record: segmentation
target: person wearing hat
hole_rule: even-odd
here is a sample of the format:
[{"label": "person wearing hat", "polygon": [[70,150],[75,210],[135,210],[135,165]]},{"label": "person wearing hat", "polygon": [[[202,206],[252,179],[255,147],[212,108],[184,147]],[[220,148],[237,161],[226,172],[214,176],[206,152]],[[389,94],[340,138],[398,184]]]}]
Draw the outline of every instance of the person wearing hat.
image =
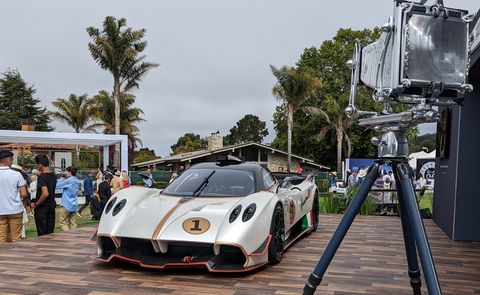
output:
[{"label": "person wearing hat", "polygon": [[22,199],[28,196],[28,193],[26,187],[26,181],[20,173],[11,169],[14,154],[9,151],[2,150],[0,153],[0,244],[21,240],[21,235],[23,223],[23,206]]},{"label": "person wearing hat", "polygon": [[367,171],[365,167],[366,166],[361,166],[359,170],[358,171],[357,179],[359,184],[361,184],[363,180],[366,176],[367,175]]},{"label": "person wearing hat", "polygon": [[336,189],[337,183],[337,172],[335,171],[333,171],[330,175],[329,177],[330,187],[335,187]]},{"label": "person wearing hat", "polygon": [[111,181],[112,193],[113,194],[122,189],[121,174],[122,173],[118,170],[115,170],[114,175]]}]

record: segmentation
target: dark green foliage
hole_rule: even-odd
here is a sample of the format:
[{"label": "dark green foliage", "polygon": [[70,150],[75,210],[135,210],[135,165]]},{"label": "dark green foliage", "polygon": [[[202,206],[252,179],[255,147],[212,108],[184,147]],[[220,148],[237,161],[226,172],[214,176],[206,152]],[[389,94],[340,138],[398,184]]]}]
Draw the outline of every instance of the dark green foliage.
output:
[{"label": "dark green foliage", "polygon": [[225,142],[232,145],[237,144],[249,142],[254,142],[261,143],[264,137],[268,135],[268,128],[266,128],[266,122],[260,120],[259,117],[251,114],[247,114],[241,119],[237,122],[235,126],[230,129],[230,134],[225,137]]},{"label": "dark green foliage", "polygon": [[359,213],[361,215],[374,215],[377,210],[379,206],[378,202],[373,196],[369,195],[368,195],[360,208]]},{"label": "dark green foliage", "polygon": [[186,134],[178,138],[177,143],[171,146],[172,152],[172,154],[176,154],[194,151],[195,150],[202,149],[207,147],[207,140],[200,137],[200,135],[192,133],[186,133]]},{"label": "dark green foliage", "polygon": [[344,200],[341,199],[339,195],[331,193],[326,193],[321,196],[320,201],[320,213],[333,214],[343,213],[344,208],[345,208],[344,204]]},{"label": "dark green foliage", "polygon": [[53,129],[49,124],[51,121],[45,108],[38,106],[40,100],[33,97],[36,91],[32,86],[28,86],[18,71],[12,70],[8,70],[2,74],[2,78],[0,78],[0,129],[6,129],[19,130],[21,126],[21,119],[31,119],[35,124],[35,130],[40,131],[52,131]]},{"label": "dark green foliage", "polygon": [[159,158],[155,155],[155,151],[148,148],[140,148],[139,150],[134,152],[133,163],[139,163],[156,159]]},{"label": "dark green foliage", "polygon": [[410,140],[410,151],[411,153],[416,152],[421,152],[423,147],[427,148],[428,152],[431,152],[436,149],[436,134],[424,134],[424,135],[416,137],[414,140]]},{"label": "dark green foliage", "polygon": [[[308,69],[323,83],[316,95],[304,102],[303,106],[309,106],[325,113],[329,119],[319,113],[308,115],[299,110],[294,113],[294,120],[292,146],[292,152],[311,158],[315,161],[331,167],[337,167],[337,137],[338,133],[346,135],[341,137],[342,145],[340,149],[342,153],[340,161],[349,156],[356,157],[375,157],[376,149],[370,142],[370,138],[375,134],[373,130],[367,130],[356,125],[356,123],[345,116],[343,110],[347,106],[350,87],[350,80],[351,72],[345,65],[347,60],[352,58],[353,47],[356,40],[360,40],[362,44],[367,44],[376,40],[380,33],[378,29],[371,30],[367,29],[357,31],[350,29],[339,29],[335,37],[322,43],[319,48],[314,47],[306,48],[297,63],[298,69]],[[285,148],[286,136],[286,121],[283,117],[284,107],[278,106],[273,121],[277,133],[273,145],[279,148]],[[358,91],[357,102],[357,107],[363,110],[373,110],[378,108],[371,98],[371,90],[361,86]],[[348,141],[350,142],[351,150],[349,155]]]},{"label": "dark green foliage", "polygon": [[[133,153],[135,148],[142,143],[139,137],[139,130],[136,124],[145,120],[142,116],[144,113],[142,109],[134,106],[136,98],[133,94],[127,93],[121,93],[120,98],[120,122],[120,133],[128,136],[128,158],[130,163],[133,159]],[[110,134],[115,134],[115,101],[112,94],[102,89],[97,95],[93,97],[93,103],[92,112],[95,118],[98,122],[92,125],[90,128],[99,128],[103,129],[103,133]]]},{"label": "dark green foliage", "polygon": [[100,156],[98,152],[80,152],[79,154],[79,158],[77,161],[76,153],[72,153],[73,157],[73,162],[77,168],[77,169],[82,170],[86,170],[88,169],[93,170],[100,165],[99,160]]},{"label": "dark green foliage", "polygon": [[[135,124],[146,120],[142,116],[144,113],[142,109],[134,106],[136,99],[135,95],[128,93],[122,93],[120,101],[120,133],[128,136],[129,142],[129,148],[134,149],[138,144],[142,144],[139,138],[139,129]],[[112,94],[102,89],[98,94],[93,97],[93,103],[92,112],[95,118],[98,122],[90,127],[93,128],[103,128],[103,133],[110,134],[115,134],[115,116],[114,114],[115,102]]]},{"label": "dark green foliage", "polygon": [[[292,138],[292,153],[316,160],[316,162],[327,166],[334,167],[335,163],[335,151],[330,142],[326,140],[320,141],[317,140],[318,130],[321,128],[322,120],[317,117],[306,116],[304,112],[298,109],[294,114]],[[287,121],[284,115],[284,106],[277,106],[276,111],[273,116],[274,128],[276,132],[276,137],[272,143],[272,147],[287,151]]]}]

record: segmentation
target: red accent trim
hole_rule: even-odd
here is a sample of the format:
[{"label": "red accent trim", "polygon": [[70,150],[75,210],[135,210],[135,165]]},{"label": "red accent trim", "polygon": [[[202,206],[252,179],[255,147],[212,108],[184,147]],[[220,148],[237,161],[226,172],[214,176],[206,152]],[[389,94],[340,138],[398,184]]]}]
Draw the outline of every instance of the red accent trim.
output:
[{"label": "red accent trim", "polygon": [[202,262],[180,263],[168,263],[164,265],[160,266],[148,265],[142,263],[141,261],[122,256],[117,254],[113,254],[107,259],[103,259],[96,257],[90,257],[96,260],[105,263],[110,263],[114,258],[135,264],[136,264],[144,268],[155,269],[164,269],[168,267],[177,267],[200,266],[205,266],[208,270],[210,272],[238,273],[251,271],[267,264],[269,261],[262,263],[252,267],[243,269],[235,270],[217,270],[210,268],[207,262]]},{"label": "red accent trim", "polygon": [[247,255],[249,256],[260,256],[264,255],[267,251],[269,247],[270,241],[271,243],[272,236],[270,233],[268,236],[268,241],[266,246],[265,247],[265,248],[262,253],[253,253]]}]

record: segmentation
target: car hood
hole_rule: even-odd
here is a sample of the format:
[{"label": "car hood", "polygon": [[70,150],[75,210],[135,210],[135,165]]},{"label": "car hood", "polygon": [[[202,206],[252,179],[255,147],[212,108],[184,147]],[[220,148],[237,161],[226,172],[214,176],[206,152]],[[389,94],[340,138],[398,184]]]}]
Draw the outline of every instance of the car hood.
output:
[{"label": "car hood", "polygon": [[[99,228],[99,234],[104,233],[118,237],[126,237],[157,240],[202,242],[211,243],[215,241],[221,226],[227,214],[231,211],[232,207],[242,199],[242,197],[224,197],[206,198],[202,197],[192,198],[162,195],[157,192],[156,194],[150,194],[138,199],[126,196],[127,202],[125,206],[117,215],[113,216],[111,212],[103,215]],[[121,191],[114,196],[117,197],[116,203],[123,199],[124,191]],[[195,220],[201,220],[201,224],[197,224]],[[186,219],[190,222],[185,223]]]}]

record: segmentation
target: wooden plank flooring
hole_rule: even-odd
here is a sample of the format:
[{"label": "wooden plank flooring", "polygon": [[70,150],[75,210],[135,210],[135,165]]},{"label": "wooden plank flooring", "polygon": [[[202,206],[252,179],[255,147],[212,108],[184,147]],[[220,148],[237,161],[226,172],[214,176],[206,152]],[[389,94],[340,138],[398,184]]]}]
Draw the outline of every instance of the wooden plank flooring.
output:
[{"label": "wooden plank flooring", "polygon": [[[0,247],[0,294],[196,294],[300,294],[307,278],[314,267],[340,219],[341,215],[321,215],[319,230],[300,240],[286,252],[281,264],[265,267],[253,273],[237,275],[227,274],[210,274],[203,270],[148,270],[126,263],[117,263],[113,265],[98,264],[90,259],[89,255],[95,252],[95,244],[88,240],[94,229],[87,228],[65,233],[60,233],[6,245]],[[317,290],[317,294],[395,294],[412,294],[407,274],[400,220],[396,217],[368,217],[358,216],[331,265],[321,285]],[[445,294],[480,294],[480,243],[453,242],[430,220],[425,221],[442,288]],[[427,294],[424,286],[422,294]]]}]

